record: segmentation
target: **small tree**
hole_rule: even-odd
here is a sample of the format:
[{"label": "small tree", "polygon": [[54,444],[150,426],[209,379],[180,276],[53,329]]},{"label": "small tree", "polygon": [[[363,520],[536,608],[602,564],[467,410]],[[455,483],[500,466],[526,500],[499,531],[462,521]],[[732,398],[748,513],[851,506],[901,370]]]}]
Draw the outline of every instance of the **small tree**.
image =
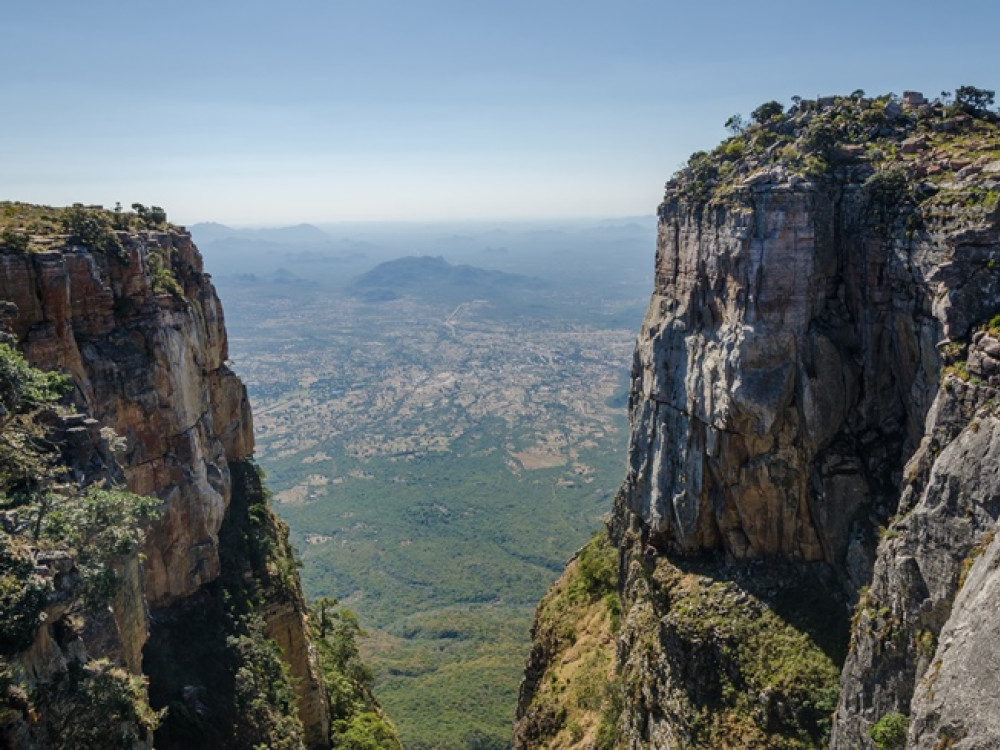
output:
[{"label": "small tree", "polygon": [[737,113],[726,120],[725,124],[725,128],[734,136],[742,135],[745,131],[747,127],[747,123],[744,119],[742,115]]},{"label": "small tree", "polygon": [[954,95],[955,99],[955,103],[957,107],[971,113],[976,114],[988,111],[993,105],[995,101],[995,90],[990,90],[982,89],[972,86],[965,85],[957,88]]},{"label": "small tree", "polygon": [[751,119],[758,124],[764,124],[781,115],[784,111],[783,105],[779,102],[772,100],[761,105],[754,110],[751,114]]},{"label": "small tree", "polygon": [[18,232],[7,226],[0,234],[0,244],[9,251],[20,254],[27,252],[30,242],[30,238],[28,234],[23,232]]},{"label": "small tree", "polygon": [[905,747],[909,725],[909,718],[901,714],[893,712],[885,715],[869,729],[868,733],[877,746],[879,750],[901,750]]},{"label": "small tree", "polygon": [[160,227],[165,225],[167,220],[167,215],[164,209],[158,206],[151,206],[149,210],[147,218],[150,225]]}]

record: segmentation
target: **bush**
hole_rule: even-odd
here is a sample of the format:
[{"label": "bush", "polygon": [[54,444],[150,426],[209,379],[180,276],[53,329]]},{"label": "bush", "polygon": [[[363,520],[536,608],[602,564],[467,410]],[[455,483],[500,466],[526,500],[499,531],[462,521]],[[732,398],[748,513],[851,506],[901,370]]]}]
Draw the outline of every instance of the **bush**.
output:
[{"label": "bush", "polygon": [[125,259],[125,250],[115,231],[114,226],[104,210],[87,208],[78,203],[64,212],[61,218],[64,231],[70,235],[70,241],[121,260]]},{"label": "bush", "polygon": [[152,288],[155,293],[162,294],[169,294],[179,299],[184,297],[183,288],[174,272],[169,257],[165,254],[169,251],[163,251],[151,250],[147,257],[147,261],[150,274]]},{"label": "bush", "polygon": [[39,714],[49,734],[56,742],[51,746],[60,750],[133,750],[136,746],[143,745],[158,722],[158,715],[150,709],[145,699],[145,687],[141,678],[111,664],[106,660],[97,660],[84,665],[71,661],[67,671],[58,674],[52,682],[39,686],[38,693]]},{"label": "bush", "polygon": [[957,88],[954,95],[956,106],[963,110],[972,114],[980,114],[986,112],[995,103],[995,91],[982,89],[972,86],[965,85]]},{"label": "bush", "polygon": [[40,622],[51,586],[48,581],[34,574],[34,564],[28,555],[20,553],[12,547],[11,540],[4,531],[0,531],[0,611],[3,615],[0,619],[0,655],[12,655],[29,647],[33,641]]},{"label": "bush", "polygon": [[335,723],[335,747],[347,750],[401,750],[401,745],[392,726],[376,713],[369,711],[354,715],[349,720]]},{"label": "bush", "polygon": [[27,252],[30,244],[30,238],[28,234],[24,232],[17,232],[7,226],[0,234],[0,245],[9,252],[21,254]]},{"label": "bush", "polygon": [[69,389],[69,377],[53,372],[44,372],[30,366],[19,352],[8,343],[0,343],[0,404],[9,413],[14,413],[24,408],[53,402]]},{"label": "bush", "polygon": [[618,553],[616,548],[612,546],[606,532],[602,531],[595,534],[590,543],[581,550],[578,560],[580,575],[580,584],[588,595],[593,599],[602,598],[609,594],[615,594],[617,590],[618,576]]},{"label": "bush", "polygon": [[784,110],[783,105],[779,102],[772,100],[761,105],[751,112],[751,119],[758,124],[764,124],[783,114]]},{"label": "bush", "polygon": [[909,726],[909,718],[899,713],[890,713],[885,715],[874,725],[870,728],[868,733],[877,746],[878,750],[901,750],[905,747],[907,734]]},{"label": "bush", "polygon": [[141,496],[119,488],[105,489],[90,487],[83,495],[68,497],[51,495],[43,499],[38,510],[41,532],[47,538],[64,543],[75,551],[77,566],[84,582],[86,600],[93,606],[103,605],[113,596],[117,588],[118,579],[114,566],[119,559],[136,551],[144,540],[144,529],[158,514],[159,499]]}]

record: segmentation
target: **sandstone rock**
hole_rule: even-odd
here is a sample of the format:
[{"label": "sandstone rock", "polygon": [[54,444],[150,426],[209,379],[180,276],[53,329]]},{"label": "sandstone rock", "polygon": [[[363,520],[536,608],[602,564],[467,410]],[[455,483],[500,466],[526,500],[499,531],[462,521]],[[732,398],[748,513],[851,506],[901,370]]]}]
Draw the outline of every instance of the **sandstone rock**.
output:
[{"label": "sandstone rock", "polygon": [[[123,460],[130,489],[141,494],[159,494],[165,501],[163,518],[147,544],[146,595],[154,607],[190,594],[218,575],[217,534],[228,499],[227,461],[241,459],[253,450],[252,426],[244,387],[224,365],[227,356],[224,323],[218,298],[202,268],[201,259],[187,234],[161,232],[132,237],[124,264],[80,248],[22,256],[0,255],[0,298],[16,303],[19,313],[12,325],[30,360],[40,368],[71,372],[91,413],[126,439],[129,450]],[[171,252],[188,297],[163,306],[157,302],[146,267],[149,252]]]},{"label": "sandstone rock", "polygon": [[[136,560],[124,562],[121,572],[123,582],[112,610],[87,623],[85,631],[68,645],[55,643],[48,627],[40,628],[37,645],[22,657],[27,672],[65,669],[67,659],[109,658],[137,673],[142,667],[142,648],[148,637],[147,608],[167,608],[192,597],[220,575],[218,534],[231,498],[230,464],[253,454],[252,417],[244,386],[225,364],[228,354],[222,308],[188,233],[172,230],[119,235],[127,249],[122,261],[83,248],[53,246],[49,251],[24,255],[0,255],[0,300],[5,300],[10,329],[34,366],[71,373],[82,414],[65,419],[60,428],[81,477],[99,469],[126,481],[131,491],[160,497],[163,516],[147,536],[144,566]],[[269,611],[268,631],[280,644],[299,683],[300,711],[312,747],[326,747],[328,726],[325,699],[301,604]],[[171,259],[171,270],[183,291],[183,298],[157,292],[148,271],[151,252]],[[108,436],[120,436],[127,447],[121,458],[124,477],[117,470]],[[49,622],[56,622],[61,613],[52,611]]]},{"label": "sandstone rock", "polygon": [[926,137],[921,135],[906,139],[900,144],[899,149],[903,154],[913,154],[926,149],[927,147],[927,141]]}]

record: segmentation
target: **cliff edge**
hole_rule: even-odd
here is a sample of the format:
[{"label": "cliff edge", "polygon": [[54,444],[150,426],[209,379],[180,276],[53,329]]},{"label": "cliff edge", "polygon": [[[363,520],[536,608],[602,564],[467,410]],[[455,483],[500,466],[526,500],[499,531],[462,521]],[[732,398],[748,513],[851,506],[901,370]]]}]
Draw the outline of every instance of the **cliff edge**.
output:
[{"label": "cliff edge", "polygon": [[[653,295],[637,340],[632,376],[628,468],[608,529],[618,551],[622,623],[617,642],[617,687],[601,709],[619,732],[607,748],[782,747],[888,748],[894,731],[908,747],[987,747],[1000,743],[993,719],[975,708],[976,696],[997,688],[996,677],[970,656],[993,653],[988,629],[977,629],[991,585],[992,533],[999,510],[992,466],[1000,301],[1000,132],[990,92],[963,86],[952,101],[928,101],[918,94],[869,98],[860,93],[783,106],[773,101],[729,123],[733,135],[711,153],[700,152],[669,182],[660,208]],[[517,747],[572,747],[552,731],[525,730],[550,663],[531,665],[518,711]]]},{"label": "cliff edge", "polygon": [[[141,547],[116,561],[126,585],[110,605],[83,601],[38,618],[36,639],[28,654],[13,650],[17,678],[31,690],[61,680],[67,669],[88,668],[96,656],[107,656],[110,665],[145,679],[153,712],[160,712],[156,747],[243,747],[280,734],[288,747],[327,747],[330,718],[286,529],[270,512],[258,473],[249,460],[253,450],[252,418],[244,386],[226,366],[227,342],[221,305],[188,233],[167,223],[160,210],[137,206],[134,213],[79,206],[65,209],[0,203],[0,292],[10,342],[17,346],[34,369],[67,373],[69,390],[48,420],[63,431],[36,423],[37,438],[60,446],[48,463],[69,465],[29,492],[15,482],[4,495],[10,541],[37,565],[47,540],[40,520],[33,534],[20,534],[32,513],[42,520],[43,508],[31,499],[52,491],[69,498],[101,486],[156,499]],[[97,620],[108,611],[120,625],[120,648],[74,650],[64,630]],[[13,747],[48,747],[59,739],[60,731],[35,732],[41,707],[25,705],[7,735]],[[79,550],[67,542],[63,574],[81,568]],[[50,640],[62,647],[59,659],[30,654]],[[67,427],[60,412],[78,411]]]}]

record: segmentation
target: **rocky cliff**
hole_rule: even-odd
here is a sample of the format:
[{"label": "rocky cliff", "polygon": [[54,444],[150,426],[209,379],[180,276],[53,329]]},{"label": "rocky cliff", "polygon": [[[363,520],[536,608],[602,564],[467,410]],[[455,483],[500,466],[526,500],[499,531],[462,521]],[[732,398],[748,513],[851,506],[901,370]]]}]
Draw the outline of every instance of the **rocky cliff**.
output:
[{"label": "rocky cliff", "polygon": [[[989,93],[963,86],[954,102],[855,96],[761,106],[748,124],[731,120],[733,136],[711,153],[698,153],[669,184],[659,212],[655,289],[636,346],[630,402],[629,464],[608,529],[620,553],[621,632],[617,640],[617,697],[603,706],[621,734],[609,747],[884,747],[908,726],[907,747],[985,747],[1000,744],[994,720],[975,700],[999,685],[975,654],[993,654],[988,630],[974,626],[986,617],[997,512],[992,436],[998,348],[990,322],[1000,309],[1000,131]],[[549,746],[554,732],[526,731],[548,664],[535,664],[519,707],[519,747]]]},{"label": "rocky cliff", "polygon": [[[78,465],[71,478],[81,487],[107,481],[112,473],[133,493],[158,498],[157,519],[148,527],[141,555],[124,559],[125,586],[111,610],[127,637],[112,661],[147,677],[154,708],[170,708],[157,740],[158,748],[193,743],[177,729],[178,723],[219,723],[211,708],[220,696],[205,696],[214,689],[234,693],[234,684],[212,685],[205,660],[187,662],[171,650],[195,613],[202,618],[198,640],[217,644],[236,661],[215,670],[223,677],[241,665],[265,663],[240,656],[240,637],[256,646],[258,630],[277,641],[296,685],[298,711],[292,710],[286,736],[314,748],[328,745],[329,716],[285,528],[270,513],[257,474],[247,461],[253,449],[252,420],[244,386],[226,366],[227,343],[221,306],[189,235],[140,206],[139,215],[81,207],[63,210],[4,203],[0,288],[11,336],[33,366],[70,374],[73,393],[69,397],[90,432],[84,455],[68,453]],[[216,727],[212,747],[242,746],[226,726]],[[37,636],[44,641],[65,618],[50,615]],[[60,670],[46,666],[34,678],[46,681]],[[222,603],[235,598],[245,600],[243,612]],[[236,539],[228,548],[219,539]]]}]

